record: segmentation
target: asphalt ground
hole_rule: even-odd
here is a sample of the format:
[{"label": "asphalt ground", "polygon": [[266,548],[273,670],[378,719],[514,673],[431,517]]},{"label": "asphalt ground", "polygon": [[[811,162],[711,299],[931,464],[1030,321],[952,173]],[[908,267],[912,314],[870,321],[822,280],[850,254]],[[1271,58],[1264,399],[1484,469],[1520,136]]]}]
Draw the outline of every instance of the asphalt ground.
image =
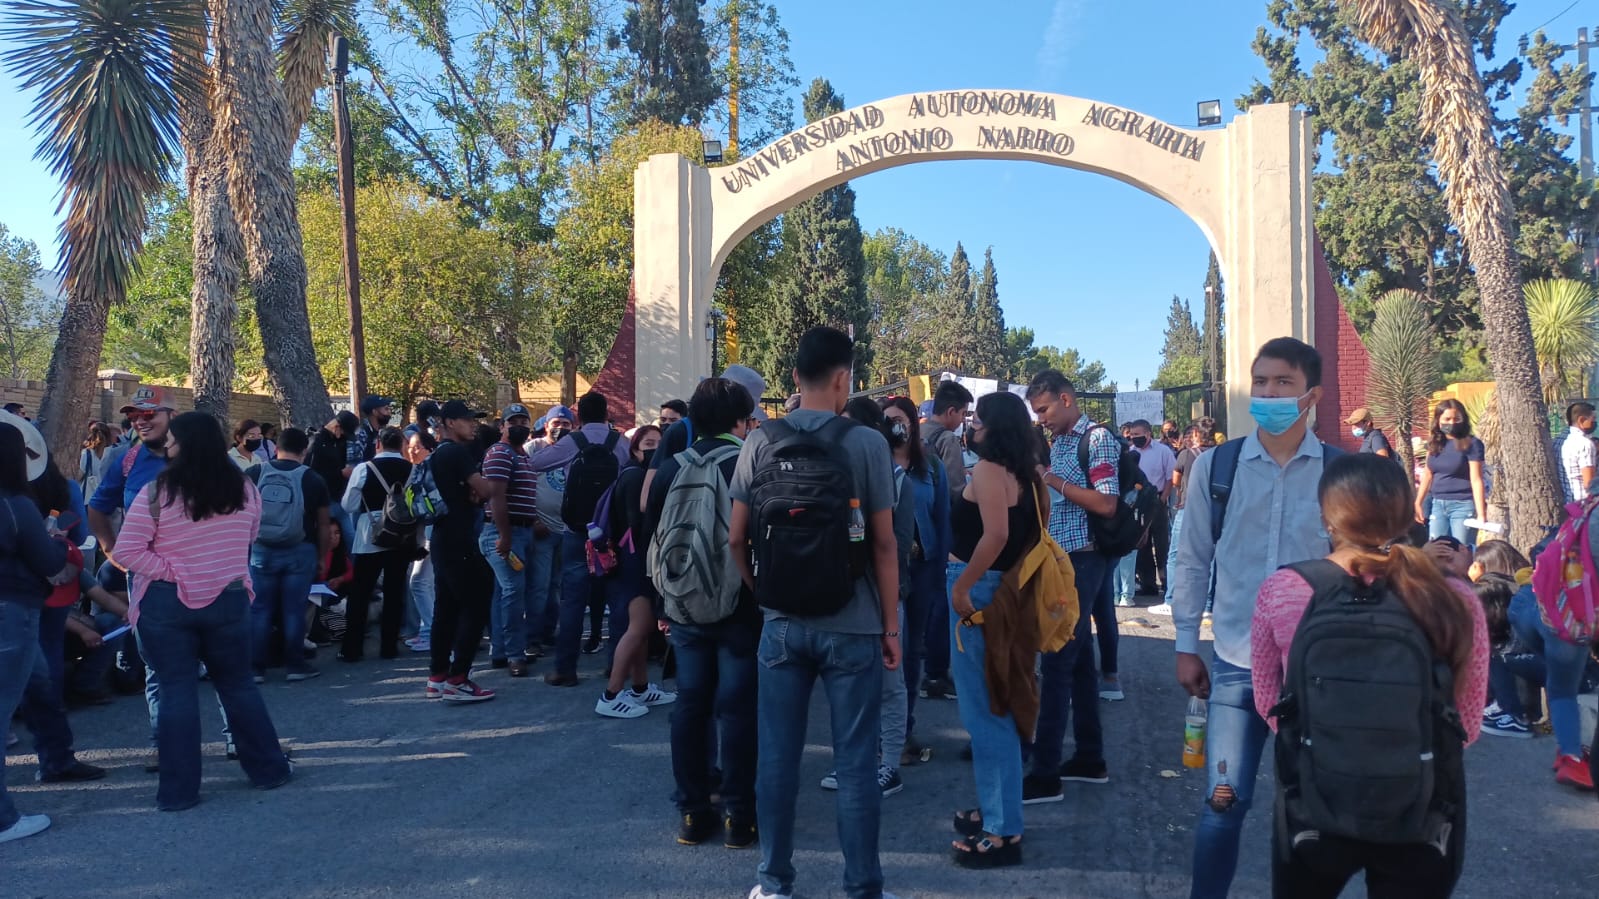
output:
[{"label": "asphalt ground", "polygon": [[[55,825],[42,835],[0,846],[0,897],[532,897],[744,897],[755,880],[758,850],[676,846],[666,707],[631,722],[596,717],[600,656],[583,656],[579,688],[543,685],[544,661],[522,681],[485,669],[478,680],[500,691],[496,701],[463,707],[422,699],[425,656],[343,665],[324,649],[319,679],[287,685],[278,669],[262,688],[278,731],[294,748],[296,780],[275,792],[252,791],[236,764],[224,761],[214,701],[201,696],[207,749],[202,804],[179,814],[154,810],[155,776],[142,772],[148,721],[140,696],[71,713],[80,758],[111,769],[106,779],[82,785],[37,785],[28,738],[7,757],[6,784],[23,813],[49,813]],[[949,860],[950,814],[975,803],[969,766],[958,759],[965,740],[954,701],[923,701],[918,710],[920,737],[935,750],[931,763],[903,770],[906,790],[884,802],[880,852],[888,889],[903,897],[1186,897],[1193,835],[1205,785],[1203,773],[1180,766],[1185,697],[1173,679],[1171,622],[1138,609],[1123,609],[1121,659],[1126,702],[1101,703],[1112,779],[1108,785],[1065,784],[1066,802],[1027,808],[1024,865],[985,873],[956,868]],[[1599,802],[1552,782],[1553,740],[1482,739],[1466,753],[1470,784],[1468,860],[1457,896],[1496,899],[1529,891],[1539,897],[1599,897]],[[829,769],[828,721],[820,691],[813,699],[796,834],[797,896],[841,896],[842,865],[835,833],[834,795],[813,786]],[[1269,896],[1269,828],[1259,807],[1246,825],[1235,897]],[[1257,794],[1270,795],[1269,766]],[[1345,894],[1365,895],[1357,882]]]}]

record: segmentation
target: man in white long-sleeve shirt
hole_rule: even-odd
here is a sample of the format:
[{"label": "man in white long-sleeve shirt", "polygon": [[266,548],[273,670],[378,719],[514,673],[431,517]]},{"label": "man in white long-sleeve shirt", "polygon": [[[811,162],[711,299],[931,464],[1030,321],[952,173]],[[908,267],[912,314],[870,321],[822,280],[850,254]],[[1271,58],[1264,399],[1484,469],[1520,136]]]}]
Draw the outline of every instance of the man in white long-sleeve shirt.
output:
[{"label": "man in white long-sleeve shirt", "polygon": [[[1317,493],[1326,448],[1308,428],[1306,418],[1321,396],[1321,358],[1314,348],[1288,337],[1266,342],[1252,364],[1251,413],[1259,428],[1241,441],[1203,453],[1195,462],[1186,489],[1184,523],[1173,569],[1172,605],[1176,636],[1178,680],[1191,695],[1209,699],[1206,747],[1208,774],[1207,803],[1196,831],[1191,897],[1226,897],[1236,870],[1241,829],[1252,799],[1260,758],[1270,731],[1256,711],[1251,680],[1251,625],[1260,584],[1281,565],[1324,556],[1330,543],[1321,522]],[[1237,459],[1219,541],[1213,537],[1212,468],[1219,457]],[[1213,615],[1214,676],[1199,654],[1201,619],[1210,591],[1213,567],[1215,591]],[[1220,483],[1228,483],[1227,472],[1218,472]]]}]

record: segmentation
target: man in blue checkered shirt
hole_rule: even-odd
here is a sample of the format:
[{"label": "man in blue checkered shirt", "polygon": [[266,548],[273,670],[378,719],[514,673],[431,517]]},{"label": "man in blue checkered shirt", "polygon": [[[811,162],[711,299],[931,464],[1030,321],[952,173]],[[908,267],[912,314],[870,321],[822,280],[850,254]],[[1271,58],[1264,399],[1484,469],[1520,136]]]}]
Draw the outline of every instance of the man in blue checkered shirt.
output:
[{"label": "man in blue checkered shirt", "polygon": [[[1073,639],[1062,650],[1041,656],[1040,710],[1032,753],[1032,773],[1023,780],[1024,805],[1062,800],[1061,780],[1094,783],[1108,783],[1099,708],[1099,679],[1092,639],[1090,609],[1111,575],[1111,562],[1094,547],[1087,515],[1107,517],[1115,513],[1120,494],[1117,471],[1121,445],[1109,430],[1091,421],[1078,405],[1075,387],[1061,372],[1050,370],[1037,375],[1028,386],[1027,401],[1051,435],[1049,467],[1040,471],[1046,485],[1062,498],[1055,500],[1049,518],[1049,533],[1072,558],[1081,613]],[[1075,757],[1062,764],[1065,724],[1069,717],[1074,724]],[[1079,446],[1086,439],[1088,448],[1088,471],[1083,471]]]}]

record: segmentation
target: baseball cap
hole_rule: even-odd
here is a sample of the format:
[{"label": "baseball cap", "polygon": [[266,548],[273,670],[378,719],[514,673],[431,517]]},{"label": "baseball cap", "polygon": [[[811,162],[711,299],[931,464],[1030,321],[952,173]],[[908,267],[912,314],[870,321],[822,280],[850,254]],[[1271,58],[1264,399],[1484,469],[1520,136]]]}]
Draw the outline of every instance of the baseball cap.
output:
[{"label": "baseball cap", "polygon": [[575,420],[573,415],[569,408],[563,405],[556,404],[548,409],[545,417],[546,423],[553,422],[557,420],[564,420],[570,424]]},{"label": "baseball cap", "polygon": [[760,421],[768,420],[768,414],[761,408],[760,403],[767,387],[766,381],[758,372],[741,364],[734,364],[727,367],[722,374],[723,378],[732,381],[741,385],[750,393],[756,404],[752,417]]},{"label": "baseball cap", "polygon": [[364,415],[370,414],[380,408],[393,405],[392,400],[378,395],[368,395],[363,400],[360,407],[361,413]]},{"label": "baseball cap", "polygon": [[529,411],[525,406],[519,403],[514,403],[506,405],[501,414],[501,419],[508,420],[517,416],[531,418]]},{"label": "baseball cap", "polygon": [[479,419],[487,417],[486,412],[472,410],[466,403],[460,400],[450,400],[443,404],[440,413],[440,417],[446,420],[473,419]]},{"label": "baseball cap", "polygon": [[119,410],[119,414],[125,414],[131,411],[175,411],[165,388],[153,385],[145,385],[139,387],[132,396],[129,404],[124,406]]},{"label": "baseball cap", "polygon": [[933,415],[934,411],[934,402],[931,398],[922,402],[918,408],[919,416],[924,419]]},{"label": "baseball cap", "polygon": [[1358,424],[1373,417],[1368,407],[1361,407],[1356,409],[1345,419],[1345,423],[1352,425]]},{"label": "baseball cap", "polygon": [[440,417],[440,407],[438,403],[432,400],[424,400],[416,406],[416,414],[419,421],[425,422],[432,418]]}]

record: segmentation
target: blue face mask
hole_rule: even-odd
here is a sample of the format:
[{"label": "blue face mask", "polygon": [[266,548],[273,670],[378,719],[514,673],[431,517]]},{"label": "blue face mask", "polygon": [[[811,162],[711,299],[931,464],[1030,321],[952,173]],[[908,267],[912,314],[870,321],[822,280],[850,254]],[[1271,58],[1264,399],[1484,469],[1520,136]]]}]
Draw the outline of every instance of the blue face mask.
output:
[{"label": "blue face mask", "polygon": [[1354,427],[1351,432],[1355,438],[1363,438],[1367,433],[1366,428]]},{"label": "blue face mask", "polygon": [[1292,427],[1304,413],[1297,407],[1301,397],[1252,397],[1250,403],[1250,413],[1259,426],[1268,433],[1275,436],[1283,434]]}]

